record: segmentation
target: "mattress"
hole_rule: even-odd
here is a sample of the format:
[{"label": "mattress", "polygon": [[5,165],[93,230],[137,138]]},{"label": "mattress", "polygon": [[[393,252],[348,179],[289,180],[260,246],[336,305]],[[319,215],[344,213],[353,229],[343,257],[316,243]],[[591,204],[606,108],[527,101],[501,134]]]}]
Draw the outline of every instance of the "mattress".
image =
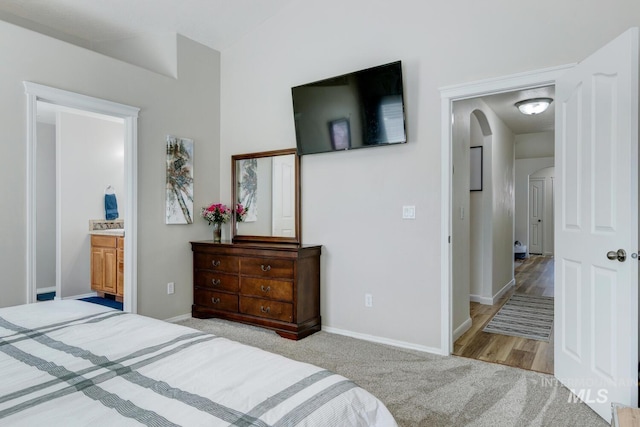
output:
[{"label": "mattress", "polygon": [[189,328],[80,301],[65,300],[44,302],[0,309],[0,425],[23,426],[43,425],[86,426],[181,426],[396,426],[395,421],[385,406],[375,397],[346,378],[326,370]]}]

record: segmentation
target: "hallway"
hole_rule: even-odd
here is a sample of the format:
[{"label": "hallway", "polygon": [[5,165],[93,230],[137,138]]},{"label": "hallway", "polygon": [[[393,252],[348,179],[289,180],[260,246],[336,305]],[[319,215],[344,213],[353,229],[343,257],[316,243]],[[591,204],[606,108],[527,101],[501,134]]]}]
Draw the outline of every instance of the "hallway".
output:
[{"label": "hallway", "polygon": [[513,293],[519,293],[540,296],[554,296],[554,258],[537,255],[532,255],[520,264],[516,264],[515,273],[516,286],[508,292],[494,305],[484,305],[474,302],[470,302],[470,313],[472,321],[472,327],[455,342],[453,354],[459,356],[490,362],[497,363],[545,373],[553,374],[553,333],[549,344],[542,341],[483,332],[485,326]]}]

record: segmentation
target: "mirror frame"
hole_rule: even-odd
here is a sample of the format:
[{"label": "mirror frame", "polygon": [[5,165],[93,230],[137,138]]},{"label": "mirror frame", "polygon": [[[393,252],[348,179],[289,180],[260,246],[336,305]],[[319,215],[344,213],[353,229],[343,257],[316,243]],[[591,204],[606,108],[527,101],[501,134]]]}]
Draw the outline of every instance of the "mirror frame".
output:
[{"label": "mirror frame", "polygon": [[294,166],[295,182],[294,186],[295,198],[295,237],[238,235],[236,233],[236,224],[235,211],[232,216],[231,221],[231,234],[233,243],[244,242],[281,243],[293,243],[300,244],[301,240],[301,225],[300,215],[301,211],[300,192],[300,157],[295,148],[291,149],[285,149],[244,154],[232,155],[231,162],[232,204],[234,211],[237,201],[237,175],[236,164],[238,160],[257,158],[271,157],[294,154]]}]

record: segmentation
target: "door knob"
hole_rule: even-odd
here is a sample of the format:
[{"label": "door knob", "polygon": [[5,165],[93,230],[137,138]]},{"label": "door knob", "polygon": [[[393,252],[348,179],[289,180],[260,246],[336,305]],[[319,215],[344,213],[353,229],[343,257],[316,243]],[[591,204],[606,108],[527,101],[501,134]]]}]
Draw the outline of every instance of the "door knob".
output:
[{"label": "door knob", "polygon": [[616,259],[620,262],[624,262],[626,259],[626,253],[624,249],[620,249],[616,251],[609,251],[607,254],[607,258],[610,260],[616,260]]}]

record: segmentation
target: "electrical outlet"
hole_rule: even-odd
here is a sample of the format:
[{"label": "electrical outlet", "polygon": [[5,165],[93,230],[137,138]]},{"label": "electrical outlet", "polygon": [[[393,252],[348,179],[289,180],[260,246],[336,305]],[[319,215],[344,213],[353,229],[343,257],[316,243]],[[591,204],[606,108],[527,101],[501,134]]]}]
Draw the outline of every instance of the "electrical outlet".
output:
[{"label": "electrical outlet", "polygon": [[372,307],[373,303],[372,298],[372,294],[367,293],[366,295],[365,293],[365,307]]},{"label": "electrical outlet", "polygon": [[170,282],[168,283],[167,284],[167,294],[172,295],[170,294],[174,294],[175,290],[175,286],[174,282]]}]

